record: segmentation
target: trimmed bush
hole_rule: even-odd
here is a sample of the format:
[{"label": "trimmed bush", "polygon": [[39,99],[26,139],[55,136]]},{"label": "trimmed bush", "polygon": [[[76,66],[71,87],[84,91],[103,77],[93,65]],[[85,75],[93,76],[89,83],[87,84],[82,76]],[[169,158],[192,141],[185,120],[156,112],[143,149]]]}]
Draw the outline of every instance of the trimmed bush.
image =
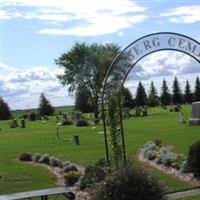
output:
[{"label": "trimmed bush", "polygon": [[190,172],[189,171],[189,169],[187,160],[183,161],[180,165],[180,171],[184,173]]},{"label": "trimmed bush", "polygon": [[29,117],[28,114],[23,114],[22,118],[27,119]]},{"label": "trimmed bush", "polygon": [[164,198],[165,192],[163,187],[158,181],[158,180],[152,177],[147,174],[142,170],[138,170],[128,167],[130,168],[125,168],[117,171],[113,173],[104,180],[96,189],[96,200],[150,200],[160,200]]},{"label": "trimmed bush", "polygon": [[45,155],[41,156],[40,160],[39,158],[39,163],[49,164],[49,155],[48,154],[43,154]]},{"label": "trimmed bush", "polygon": [[35,121],[36,119],[36,113],[35,112],[31,112],[29,115],[29,120],[31,121]]},{"label": "trimmed bush", "polygon": [[80,184],[82,188],[81,189],[88,187],[90,187],[97,183],[98,183],[104,180],[107,174],[108,174],[108,170],[105,168],[103,168],[99,166],[95,165],[96,166],[90,166],[86,167],[84,175],[82,179],[81,180]]},{"label": "trimmed bush", "polygon": [[59,167],[59,160],[53,157],[50,157],[49,162],[50,166],[55,167]]},{"label": "trimmed bush", "polygon": [[19,160],[22,161],[32,161],[32,155],[29,153],[23,153],[19,156]]},{"label": "trimmed bush", "polygon": [[62,122],[62,124],[63,126],[70,125],[73,123],[67,119],[64,119]]},{"label": "trimmed bush", "polygon": [[194,173],[194,175],[196,178],[200,178],[200,141],[198,141],[191,146],[190,147],[188,157],[187,159],[189,170]]},{"label": "trimmed bush", "polygon": [[64,173],[68,173],[72,171],[78,171],[77,167],[73,164],[72,163],[66,164],[68,165],[65,164],[63,168]]},{"label": "trimmed bush", "polygon": [[33,158],[34,163],[35,162],[39,162],[39,160],[41,157],[42,156],[38,153],[34,155]]},{"label": "trimmed bush", "polygon": [[87,121],[82,119],[83,120],[79,120],[76,122],[76,126],[88,126],[89,125]]},{"label": "trimmed bush", "polygon": [[69,186],[69,187],[74,185],[79,179],[82,175],[82,173],[80,172],[75,171],[71,171],[69,172],[64,174],[65,184],[65,186]]}]

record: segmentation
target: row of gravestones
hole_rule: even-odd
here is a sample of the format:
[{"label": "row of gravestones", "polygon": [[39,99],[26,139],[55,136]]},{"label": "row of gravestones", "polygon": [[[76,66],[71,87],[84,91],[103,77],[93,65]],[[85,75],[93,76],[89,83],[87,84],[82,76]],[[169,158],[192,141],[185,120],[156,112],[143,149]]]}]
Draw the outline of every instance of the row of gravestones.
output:
[{"label": "row of gravestones", "polygon": [[19,127],[24,128],[26,127],[26,124],[25,119],[21,119],[20,122],[20,127],[17,120],[18,119],[13,119],[10,125],[10,128],[15,128]]},{"label": "row of gravestones", "polygon": [[135,114],[131,114],[130,111],[131,113],[131,108],[129,107],[124,107],[123,109],[124,117],[130,117],[137,116],[135,117],[140,116],[147,116],[148,114],[148,108],[146,106],[142,107],[143,106],[137,106],[135,109]]},{"label": "row of gravestones", "polygon": [[[200,102],[196,102],[192,103],[192,118],[189,120],[189,124],[192,125],[200,125]],[[14,119],[11,123],[10,128],[14,128],[19,127],[18,123],[16,119]],[[76,121],[77,119],[77,121],[81,119],[81,114],[80,112],[76,112],[74,113],[75,119]],[[25,128],[26,124],[24,119],[21,119],[20,123],[21,122],[20,126],[21,128]],[[139,116],[141,112],[141,108],[139,107],[137,108],[136,109],[136,116]],[[68,116],[73,114],[69,113],[64,113],[63,118],[65,120],[67,120]],[[180,109],[180,107],[176,106],[175,108],[175,106],[172,108],[170,108],[174,110],[172,111],[179,111]],[[146,109],[142,111],[144,116],[145,113],[145,115],[147,114],[147,110]],[[180,115],[180,118],[183,118],[183,115]],[[129,111],[125,111],[128,112],[129,114]],[[58,121],[58,118],[57,119]]]},{"label": "row of gravestones", "polygon": [[[189,125],[193,126],[196,125],[200,125],[200,102],[193,102],[192,105],[192,117],[189,121]],[[181,110],[181,105],[172,105],[170,108],[170,112],[180,112],[179,115],[179,122],[182,123],[186,123],[186,122],[183,112]],[[140,107],[136,107],[136,112],[135,116],[140,116],[142,112],[143,117],[144,116],[147,115],[147,108],[144,109]],[[124,108],[124,115],[127,116],[133,116],[130,113],[131,108]]]},{"label": "row of gravestones", "polygon": [[[17,119],[13,119],[10,124],[10,128],[15,128],[19,127],[24,128],[26,127],[26,122],[24,118],[23,117],[20,121],[20,126],[18,123]],[[63,118],[63,120],[67,120],[69,116],[73,114],[76,121],[80,120],[81,118],[81,114],[80,112],[76,112],[74,113],[66,113],[62,114]],[[47,120],[48,120],[48,116],[45,116],[40,119]],[[57,121],[61,119],[59,117],[57,114],[56,119],[57,117]]]},{"label": "row of gravestones", "polygon": [[80,112],[71,112],[65,113],[67,112],[63,113],[60,111],[58,116],[57,114],[56,117],[57,121],[61,120],[60,119],[60,115],[62,115],[63,119],[65,120],[69,119],[77,121],[81,119],[82,117],[82,113]]}]

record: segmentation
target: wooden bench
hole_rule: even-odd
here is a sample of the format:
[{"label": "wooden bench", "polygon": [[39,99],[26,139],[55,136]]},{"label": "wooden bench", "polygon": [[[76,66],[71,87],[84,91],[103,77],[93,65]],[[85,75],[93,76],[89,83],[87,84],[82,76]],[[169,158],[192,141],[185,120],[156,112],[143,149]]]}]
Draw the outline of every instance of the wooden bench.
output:
[{"label": "wooden bench", "polygon": [[9,200],[26,199],[31,199],[35,197],[40,197],[41,199],[42,200],[47,200],[49,195],[56,195],[55,199],[59,198],[57,197],[61,195],[62,195],[70,200],[74,200],[75,198],[75,197],[74,193],[67,189],[68,188],[62,187],[57,187],[59,188],[54,188],[39,190],[26,192],[16,193],[5,195],[0,195],[0,200]]}]

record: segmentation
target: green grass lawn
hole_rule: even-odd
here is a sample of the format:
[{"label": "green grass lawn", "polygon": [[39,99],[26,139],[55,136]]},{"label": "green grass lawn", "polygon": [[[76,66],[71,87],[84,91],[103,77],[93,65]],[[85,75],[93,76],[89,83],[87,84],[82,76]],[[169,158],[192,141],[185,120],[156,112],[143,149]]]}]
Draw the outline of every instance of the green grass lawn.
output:
[{"label": "green grass lawn", "polygon": [[[56,140],[55,131],[56,118],[52,117],[45,125],[40,121],[33,122],[27,121],[27,128],[23,129],[19,128],[13,129],[9,128],[8,121],[0,121],[0,128],[2,129],[0,132],[0,194],[25,191],[51,187],[56,186],[54,177],[50,173],[40,166],[35,166],[17,161],[18,156],[23,152],[40,153],[47,153],[49,154],[65,160],[69,160],[82,165],[86,165],[94,163],[100,158],[104,157],[104,140],[102,132],[103,130],[101,126],[98,126],[95,130],[91,127],[93,126],[87,127],[64,126],[60,128],[61,140]],[[171,145],[174,151],[182,154],[187,155],[188,149],[191,144],[197,140],[200,140],[200,127],[191,127],[187,124],[178,124],[178,113],[171,113],[167,110],[163,110],[159,108],[154,108],[149,110],[150,116],[124,120],[124,126],[126,139],[127,155],[131,160],[141,146],[148,141],[160,137],[162,140],[164,145]],[[166,184],[167,190],[171,192],[193,187],[193,186],[176,179],[171,175],[165,174],[155,169],[150,169],[152,173],[160,177]],[[73,134],[80,134],[80,146],[73,145],[71,139]],[[191,106],[184,106],[183,109],[188,120],[191,114]],[[133,162],[133,164],[138,165],[138,162]]]}]

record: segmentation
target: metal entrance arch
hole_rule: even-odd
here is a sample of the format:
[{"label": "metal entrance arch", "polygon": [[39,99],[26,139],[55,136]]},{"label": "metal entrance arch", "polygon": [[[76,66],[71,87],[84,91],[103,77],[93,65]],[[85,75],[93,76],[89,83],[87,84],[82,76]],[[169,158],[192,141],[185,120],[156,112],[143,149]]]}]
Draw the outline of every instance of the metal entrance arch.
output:
[{"label": "metal entrance arch", "polygon": [[107,132],[107,120],[109,117],[106,113],[108,101],[109,101],[109,96],[115,97],[118,101],[118,107],[116,108],[119,114],[118,116],[119,120],[118,119],[119,124],[118,125],[120,133],[123,158],[124,162],[126,162],[126,152],[124,134],[122,114],[121,101],[121,91],[124,83],[129,73],[136,64],[143,58],[152,53],[159,51],[167,50],[171,50],[181,52],[186,54],[193,58],[200,63],[200,43],[197,41],[187,36],[181,34],[170,32],[160,32],[158,33],[150,34],[140,38],[129,45],[115,58],[113,62],[108,71],[103,84],[102,97],[102,112],[104,131],[105,146],[106,156],[107,161],[110,162],[109,150]]}]

